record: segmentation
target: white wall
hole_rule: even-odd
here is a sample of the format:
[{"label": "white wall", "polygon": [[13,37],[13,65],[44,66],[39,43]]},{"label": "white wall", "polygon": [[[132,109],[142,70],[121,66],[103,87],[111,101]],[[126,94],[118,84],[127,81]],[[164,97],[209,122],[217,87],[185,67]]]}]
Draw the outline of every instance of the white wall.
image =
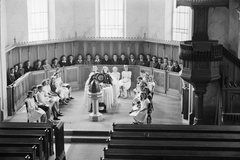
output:
[{"label": "white wall", "polygon": [[165,37],[165,1],[167,0],[149,0],[149,10],[148,17],[149,15],[148,22],[148,32],[147,37],[157,39],[164,39]]},{"label": "white wall", "polygon": [[142,37],[144,36],[144,32],[146,32],[148,27],[148,6],[149,0],[126,0],[126,37]]},{"label": "white wall", "polygon": [[13,44],[14,36],[18,42],[24,42],[28,41],[28,27],[27,0],[7,0],[6,3],[6,8],[7,26],[7,37],[6,45],[8,45]]},{"label": "white wall", "polygon": [[5,48],[6,44],[5,45],[7,33],[6,30],[7,27],[6,22],[6,0],[1,0],[0,3],[0,28],[1,26],[0,31],[1,38],[0,41],[0,113],[1,111],[4,113],[4,117],[1,117],[1,114],[0,116],[0,120],[6,118],[7,114],[7,94],[6,89],[7,83],[6,60]]}]

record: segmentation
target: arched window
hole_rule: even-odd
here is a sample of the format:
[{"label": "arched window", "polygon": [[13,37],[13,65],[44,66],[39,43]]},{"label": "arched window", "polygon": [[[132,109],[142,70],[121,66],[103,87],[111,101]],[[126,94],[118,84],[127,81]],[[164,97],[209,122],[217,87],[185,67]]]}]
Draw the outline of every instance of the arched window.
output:
[{"label": "arched window", "polygon": [[29,41],[35,41],[44,40],[48,40],[49,35],[48,12],[48,0],[28,0],[28,29]]},{"label": "arched window", "polygon": [[190,7],[180,6],[179,5],[176,9],[176,0],[174,0],[173,17],[173,37],[172,39],[177,41],[181,41],[190,40],[192,35],[192,9]]},{"label": "arched window", "polygon": [[99,27],[100,37],[124,37],[124,0],[100,0],[100,14]]}]

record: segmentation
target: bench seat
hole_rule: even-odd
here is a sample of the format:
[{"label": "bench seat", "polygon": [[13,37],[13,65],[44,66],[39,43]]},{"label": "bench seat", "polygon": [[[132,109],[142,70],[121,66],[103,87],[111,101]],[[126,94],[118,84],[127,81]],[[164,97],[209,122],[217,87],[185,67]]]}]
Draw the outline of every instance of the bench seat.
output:
[{"label": "bench seat", "polygon": [[194,132],[201,133],[232,133],[239,134],[240,132],[240,126],[224,126],[208,125],[161,125],[153,124],[149,125],[145,124],[140,124],[136,125],[130,124],[113,124],[113,131],[126,131],[130,132],[132,131],[137,132],[135,131],[148,132],[175,132],[194,133]]},{"label": "bench seat", "polygon": [[108,148],[110,149],[104,149],[104,157],[107,158],[126,159],[124,158],[131,159],[142,159],[151,160],[170,159],[186,159],[193,160],[197,159],[208,160],[206,159],[213,160],[219,160],[219,158],[234,159],[239,160],[240,158],[240,152],[238,151],[220,151],[222,152],[216,151],[200,151],[202,152],[196,151],[174,150],[144,150],[140,149],[136,150],[132,149],[114,149]]},{"label": "bench seat", "polygon": [[167,133],[169,132],[131,132],[113,131],[115,132],[110,132],[110,135],[111,139],[116,139],[143,140],[176,140],[199,141],[203,141],[201,140],[208,141],[227,141],[240,142],[240,134],[228,133],[229,134],[223,133],[189,133],[173,132]]},{"label": "bench seat", "polygon": [[222,151],[227,150],[236,151],[240,151],[240,142],[216,142],[196,141],[198,142],[192,141],[166,141],[146,140],[116,140],[114,139],[109,142],[108,147],[108,148],[127,149],[137,149],[156,150],[211,150]]}]

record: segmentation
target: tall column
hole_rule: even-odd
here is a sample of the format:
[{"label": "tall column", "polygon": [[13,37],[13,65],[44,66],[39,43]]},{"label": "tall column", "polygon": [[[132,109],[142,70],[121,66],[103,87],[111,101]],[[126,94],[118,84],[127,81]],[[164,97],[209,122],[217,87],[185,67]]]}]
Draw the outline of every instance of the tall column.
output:
[{"label": "tall column", "polygon": [[194,41],[198,41],[209,40],[208,35],[208,12],[209,8],[208,7],[204,7],[198,6],[197,7],[193,7],[194,13],[194,22],[193,35],[192,40]]},{"label": "tall column", "polygon": [[0,0],[0,28],[1,34],[0,43],[0,121],[7,117],[7,112],[7,89],[6,91],[7,84],[6,59],[5,40],[6,42],[6,0]]},{"label": "tall column", "polygon": [[198,86],[194,85],[195,89],[195,91],[194,89],[196,103],[195,110],[194,125],[200,125],[204,124],[203,119],[204,119],[203,116],[203,102],[204,94],[206,93],[206,89],[207,85]]}]

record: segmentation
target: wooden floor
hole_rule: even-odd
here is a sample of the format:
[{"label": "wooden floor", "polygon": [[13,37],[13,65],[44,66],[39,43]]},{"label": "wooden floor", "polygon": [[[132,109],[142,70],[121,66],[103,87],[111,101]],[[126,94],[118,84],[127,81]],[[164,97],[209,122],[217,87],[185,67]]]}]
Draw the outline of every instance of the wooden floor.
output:
[{"label": "wooden floor", "polygon": [[[128,115],[131,108],[131,101],[133,97],[133,92],[131,97],[124,99],[119,98],[119,104],[107,112],[103,114],[103,121],[99,122],[91,122],[89,119],[89,114],[86,107],[83,103],[83,90],[79,91],[74,91],[72,94],[75,99],[71,101],[68,105],[60,106],[61,110],[64,115],[61,119],[65,124],[65,129],[82,130],[91,131],[89,130],[96,131],[108,131],[112,129],[112,122],[119,123],[132,123],[133,121],[132,117]],[[181,102],[179,98],[175,97],[167,96],[163,94],[159,94],[155,93],[153,100],[154,110],[152,114],[153,124],[183,124],[187,123],[182,120],[181,109]],[[15,122],[26,122],[27,113],[25,108],[23,107],[12,117],[8,119],[8,121]]]}]

